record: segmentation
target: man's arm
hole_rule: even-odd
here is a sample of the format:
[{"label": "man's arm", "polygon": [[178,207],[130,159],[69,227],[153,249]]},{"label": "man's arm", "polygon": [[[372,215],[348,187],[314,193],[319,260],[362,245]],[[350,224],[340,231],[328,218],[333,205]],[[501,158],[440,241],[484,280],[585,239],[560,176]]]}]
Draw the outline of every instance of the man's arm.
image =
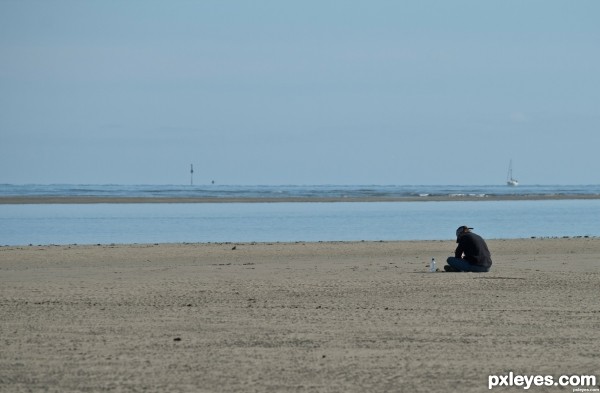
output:
[{"label": "man's arm", "polygon": [[463,250],[461,245],[459,244],[456,249],[455,252],[455,257],[458,258],[462,258],[463,254]]}]

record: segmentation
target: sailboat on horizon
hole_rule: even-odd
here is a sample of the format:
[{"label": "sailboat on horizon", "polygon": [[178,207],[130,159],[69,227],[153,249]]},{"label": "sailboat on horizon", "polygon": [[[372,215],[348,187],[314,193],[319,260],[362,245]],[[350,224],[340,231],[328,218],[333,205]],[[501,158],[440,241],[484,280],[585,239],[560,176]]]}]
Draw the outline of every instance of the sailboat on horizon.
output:
[{"label": "sailboat on horizon", "polygon": [[518,186],[518,180],[514,179],[513,175],[512,162],[512,158],[509,163],[509,167],[507,177],[507,185],[510,186]]}]

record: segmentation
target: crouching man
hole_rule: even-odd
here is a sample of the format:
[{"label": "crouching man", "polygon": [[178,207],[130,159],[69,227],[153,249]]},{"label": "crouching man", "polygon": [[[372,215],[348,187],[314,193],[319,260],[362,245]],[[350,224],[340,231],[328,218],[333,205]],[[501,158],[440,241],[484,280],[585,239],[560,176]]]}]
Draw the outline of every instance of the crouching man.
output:
[{"label": "crouching man", "polygon": [[487,272],[490,270],[492,263],[491,255],[487,245],[483,238],[470,231],[474,229],[467,226],[461,226],[456,231],[457,241],[458,245],[455,251],[455,256],[447,259],[448,265],[444,266],[445,271],[450,272]]}]

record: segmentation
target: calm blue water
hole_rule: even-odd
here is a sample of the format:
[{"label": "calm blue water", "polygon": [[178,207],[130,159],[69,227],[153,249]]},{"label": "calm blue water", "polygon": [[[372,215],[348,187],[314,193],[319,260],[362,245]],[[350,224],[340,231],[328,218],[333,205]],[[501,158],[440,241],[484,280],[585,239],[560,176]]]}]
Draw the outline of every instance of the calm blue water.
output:
[{"label": "calm blue water", "polygon": [[567,236],[600,236],[600,200],[546,200],[542,201],[412,202],[319,203],[224,203],[176,204],[0,205],[0,245],[53,244],[85,244],[183,242],[253,242],[361,240],[400,240],[453,239],[456,227],[463,224],[474,227],[476,232],[487,238],[515,238]]}]

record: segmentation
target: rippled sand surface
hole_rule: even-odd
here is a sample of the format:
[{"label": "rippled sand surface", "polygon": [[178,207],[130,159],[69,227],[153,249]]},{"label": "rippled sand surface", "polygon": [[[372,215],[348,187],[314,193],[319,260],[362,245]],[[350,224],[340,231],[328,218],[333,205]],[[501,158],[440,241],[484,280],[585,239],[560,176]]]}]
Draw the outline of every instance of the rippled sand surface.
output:
[{"label": "rippled sand surface", "polygon": [[284,392],[487,391],[489,374],[593,374],[600,377],[600,301],[600,238],[489,240],[494,262],[491,273],[426,273],[428,261],[435,256],[441,267],[456,245],[451,241],[381,242],[56,246],[0,247],[0,392],[99,392]]}]

